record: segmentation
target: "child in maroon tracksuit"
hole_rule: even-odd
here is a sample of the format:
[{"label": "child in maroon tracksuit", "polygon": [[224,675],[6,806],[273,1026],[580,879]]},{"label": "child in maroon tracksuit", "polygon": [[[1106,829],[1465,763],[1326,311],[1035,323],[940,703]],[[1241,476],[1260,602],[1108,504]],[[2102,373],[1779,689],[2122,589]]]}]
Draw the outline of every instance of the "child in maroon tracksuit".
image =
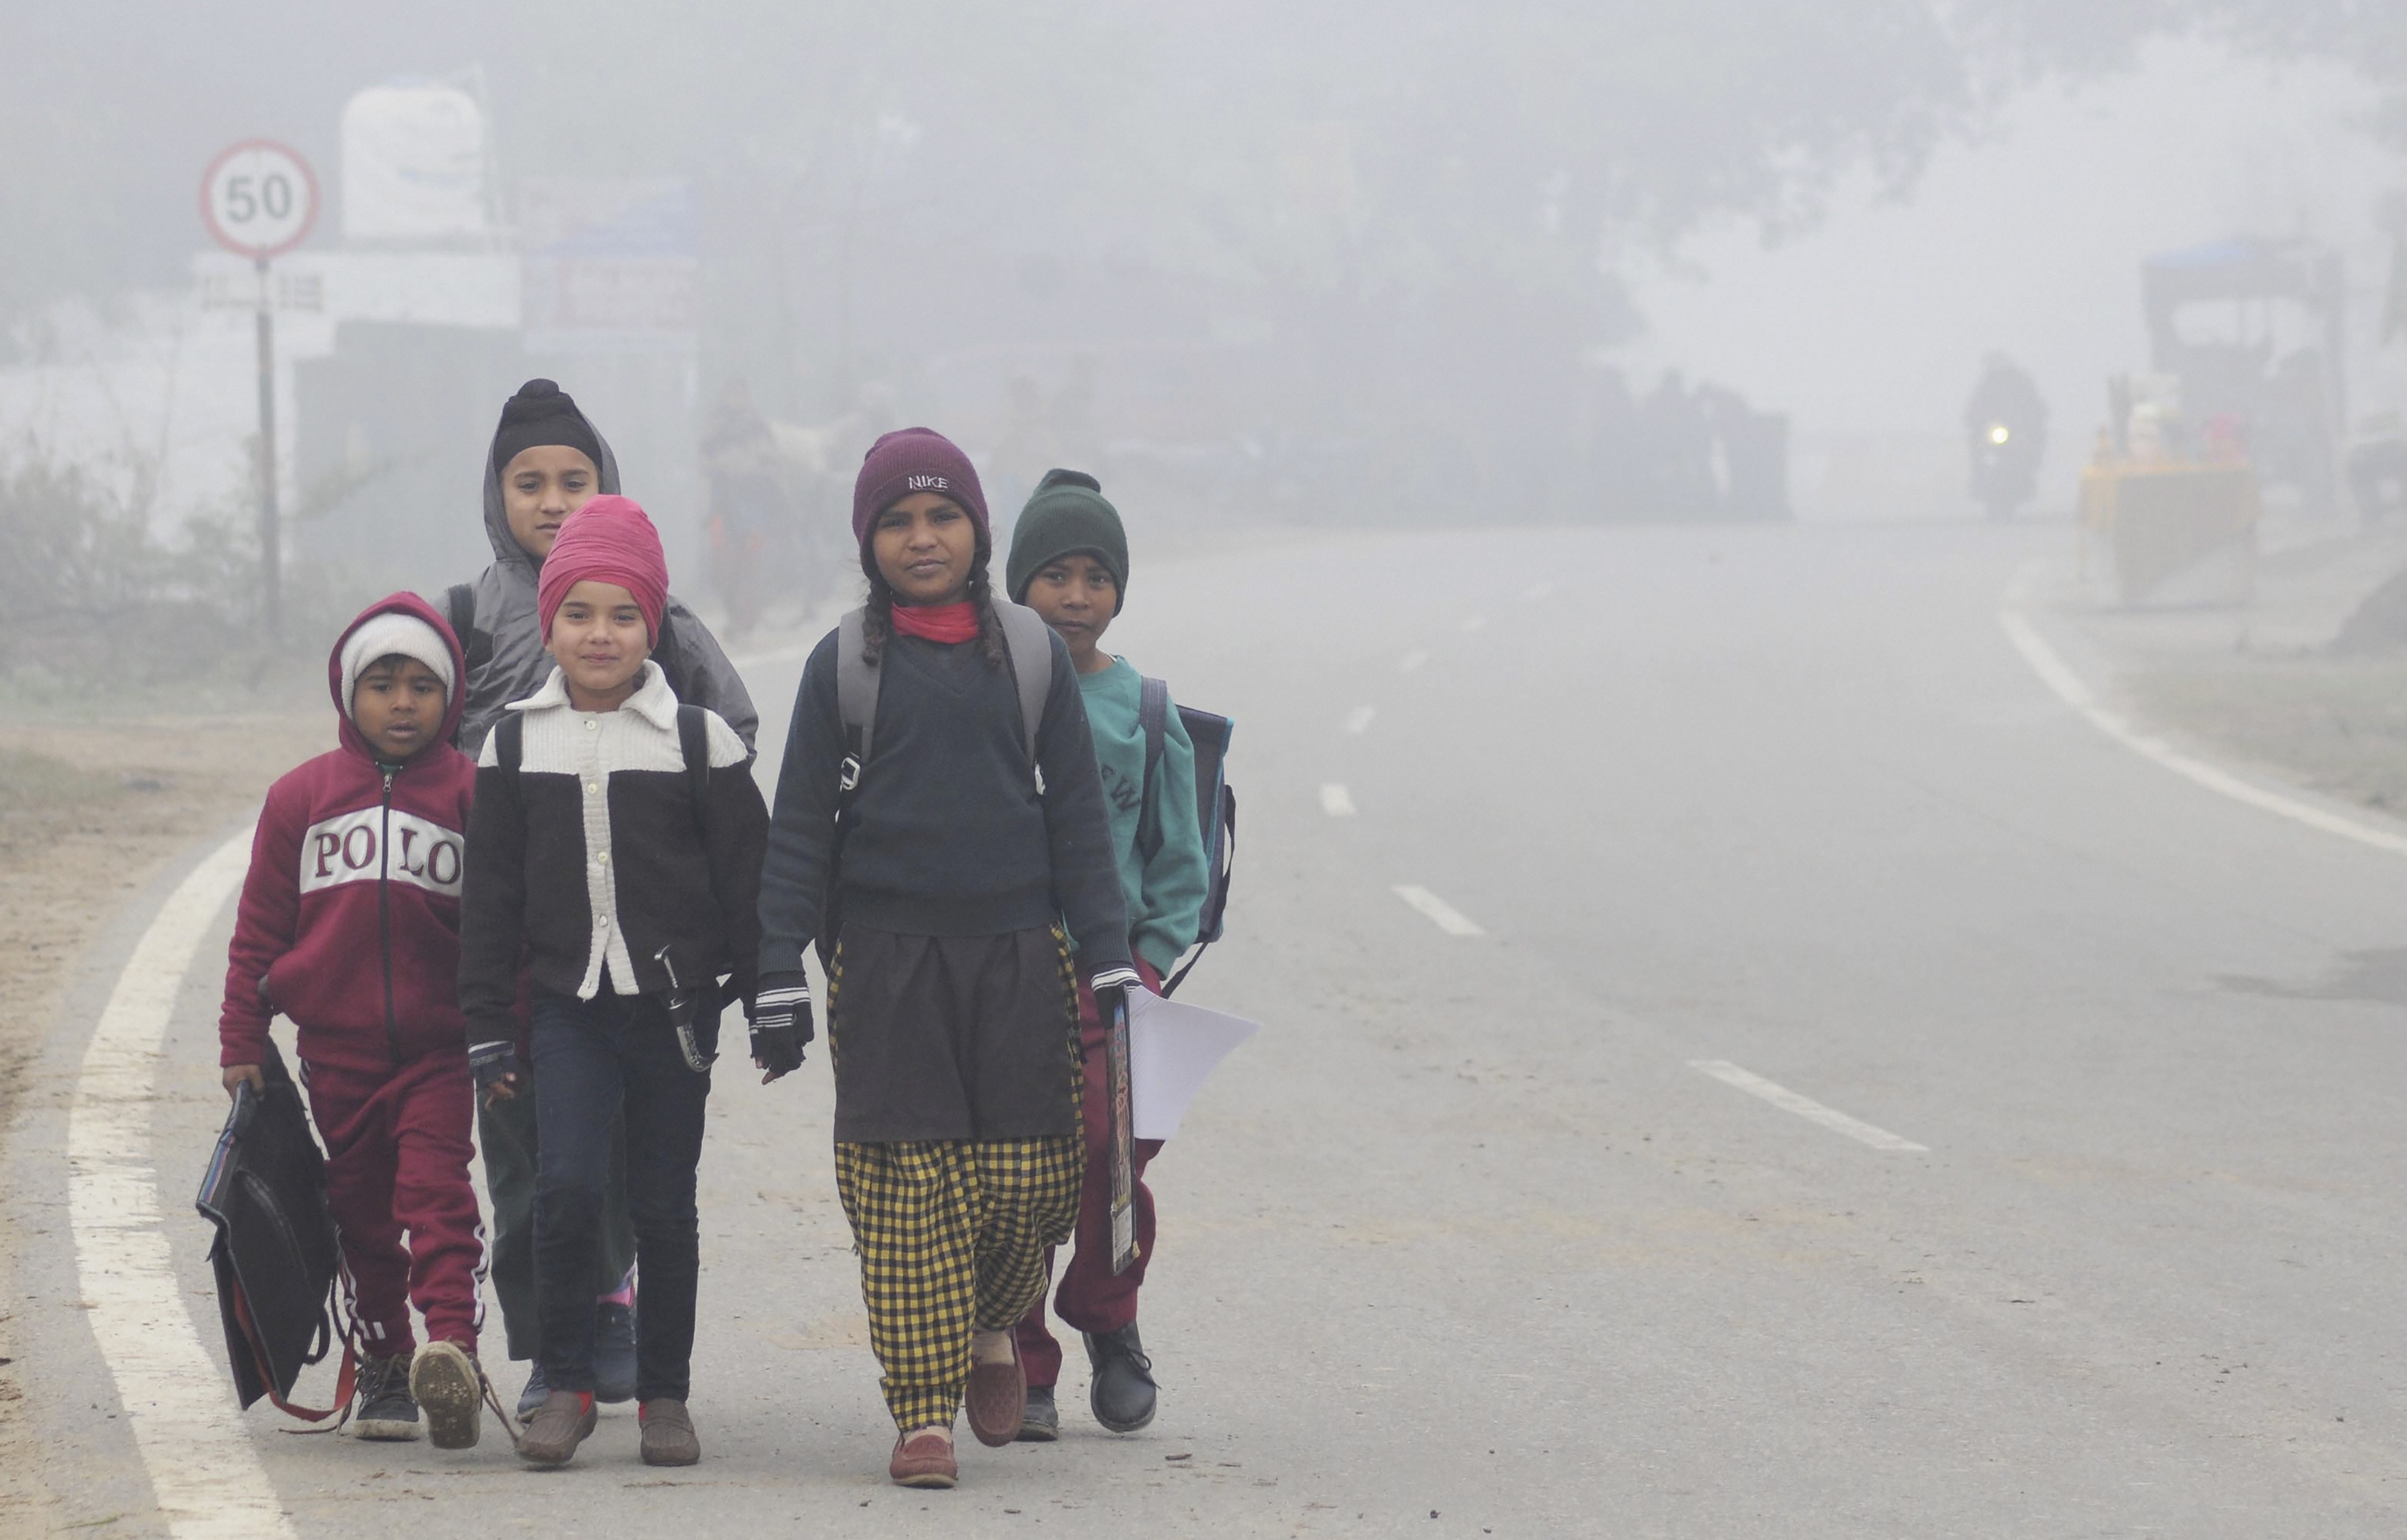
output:
[{"label": "child in maroon tracksuit", "polygon": [[[451,742],[463,703],[463,653],[442,618],[423,601],[405,592],[372,604],[346,631],[330,657],[329,684],[340,714],[340,747],[291,770],[271,787],[259,822],[232,943],[221,1026],[222,1080],[230,1095],[243,1081],[260,1085],[272,1015],[292,1019],[311,1113],[326,1150],[328,1199],[354,1285],[363,1353],[354,1429],[364,1439],[415,1439],[422,1404],[437,1448],[474,1446],[484,1386],[476,1357],[484,1241],[469,1171],[473,1090],[456,988],[463,856],[476,771]],[[433,1339],[413,1356],[412,1303]]]}]

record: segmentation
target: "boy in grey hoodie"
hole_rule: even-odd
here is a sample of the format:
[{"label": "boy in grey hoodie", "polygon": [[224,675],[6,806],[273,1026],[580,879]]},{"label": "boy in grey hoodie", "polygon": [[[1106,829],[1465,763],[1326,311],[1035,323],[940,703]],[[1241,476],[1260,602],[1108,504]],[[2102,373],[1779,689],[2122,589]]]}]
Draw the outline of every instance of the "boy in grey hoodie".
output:
[{"label": "boy in grey hoodie", "polygon": [[[508,703],[534,696],[548,680],[555,664],[544,645],[536,601],[540,570],[566,516],[595,496],[620,492],[619,468],[610,447],[569,396],[549,379],[528,379],[505,404],[488,456],[483,493],[484,523],[496,559],[473,582],[453,586],[439,602],[466,653],[463,711],[454,742],[473,759]],[[510,1359],[534,1359],[538,1341],[534,1260],[534,1196],[539,1148],[532,1096],[481,1108],[478,1116],[493,1222],[491,1278],[502,1313]],[[629,1279],[635,1246],[623,1192],[623,1151],[614,1139],[596,1290],[601,1298],[595,1354],[599,1400],[622,1402],[634,1394],[634,1349]],[[653,655],[679,699],[715,712],[752,750],[759,719],[742,681],[709,630],[691,610],[670,596]],[[543,1401],[548,1392],[538,1362],[518,1404],[522,1416]]]}]

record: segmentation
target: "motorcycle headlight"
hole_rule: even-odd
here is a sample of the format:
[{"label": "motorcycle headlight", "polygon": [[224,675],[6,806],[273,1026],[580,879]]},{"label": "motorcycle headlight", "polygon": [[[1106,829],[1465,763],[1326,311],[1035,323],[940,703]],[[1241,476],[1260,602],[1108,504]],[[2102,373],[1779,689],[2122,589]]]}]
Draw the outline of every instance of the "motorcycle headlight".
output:
[{"label": "motorcycle headlight", "polygon": [[2007,443],[2011,436],[2009,429],[2004,424],[1992,424],[1988,431],[1987,439],[1992,445],[2001,446]]}]

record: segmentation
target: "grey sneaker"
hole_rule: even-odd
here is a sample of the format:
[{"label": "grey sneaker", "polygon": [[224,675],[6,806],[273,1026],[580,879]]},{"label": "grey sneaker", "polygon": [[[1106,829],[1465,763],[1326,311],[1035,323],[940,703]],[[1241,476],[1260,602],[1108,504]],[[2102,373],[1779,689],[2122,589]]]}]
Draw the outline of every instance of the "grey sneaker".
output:
[{"label": "grey sneaker", "polygon": [[594,1352],[595,1399],[604,1404],[620,1404],[634,1399],[637,1382],[637,1358],[634,1308],[628,1305],[601,1304],[596,1307]]},{"label": "grey sneaker", "polygon": [[368,1441],[413,1441],[420,1437],[420,1410],[409,1391],[410,1360],[406,1353],[380,1357],[369,1356],[359,1360],[356,1381],[356,1409],[351,1422],[355,1436]]},{"label": "grey sneaker", "polygon": [[1054,1386],[1031,1386],[1027,1387],[1025,1406],[1017,1442],[1053,1443],[1059,1436],[1059,1415]]},{"label": "grey sneaker", "polygon": [[541,1362],[536,1360],[515,1407],[517,1419],[522,1423],[532,1417],[543,1405],[549,1392]]}]

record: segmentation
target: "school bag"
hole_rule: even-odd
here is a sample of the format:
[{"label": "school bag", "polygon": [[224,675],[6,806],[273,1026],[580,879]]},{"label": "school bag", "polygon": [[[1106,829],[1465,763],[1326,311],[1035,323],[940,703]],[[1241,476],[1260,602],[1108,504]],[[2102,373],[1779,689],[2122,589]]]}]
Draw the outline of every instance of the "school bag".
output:
[{"label": "school bag", "polygon": [[[349,1322],[349,1277],[341,1261],[336,1227],[327,1202],[323,1161],[298,1090],[272,1040],[260,1065],[265,1089],[240,1084],[195,1200],[196,1208],[217,1230],[208,1254],[239,1406],[247,1408],[263,1396],[291,1416],[315,1422],[349,1409],[355,1387],[355,1330]],[[293,1405],[287,1399],[302,1368],[324,1360],[338,1339],[344,1345],[334,1406],[320,1410]]]},{"label": "school bag", "polygon": [[[837,634],[836,678],[839,711],[847,747],[840,767],[836,812],[817,949],[823,966],[831,966],[840,928],[840,864],[862,771],[872,747],[881,670],[863,660],[865,608],[858,608],[841,616]],[[1051,630],[1034,610],[997,600],[992,603],[1021,711],[1024,741],[1040,795],[1043,789],[1041,770],[1036,769],[1036,739],[1052,680]]]},{"label": "school bag", "polygon": [[[1207,887],[1195,942],[1182,964],[1164,982],[1161,996],[1170,996],[1202,956],[1204,949],[1223,936],[1228,892],[1232,873],[1236,815],[1235,797],[1226,776],[1226,758],[1234,723],[1228,717],[1183,705],[1176,708],[1194,749],[1198,819],[1206,861]],[[1166,681],[1142,675],[1139,721],[1146,739],[1144,805],[1151,809],[1153,780],[1163,748],[1171,699]]]}]

